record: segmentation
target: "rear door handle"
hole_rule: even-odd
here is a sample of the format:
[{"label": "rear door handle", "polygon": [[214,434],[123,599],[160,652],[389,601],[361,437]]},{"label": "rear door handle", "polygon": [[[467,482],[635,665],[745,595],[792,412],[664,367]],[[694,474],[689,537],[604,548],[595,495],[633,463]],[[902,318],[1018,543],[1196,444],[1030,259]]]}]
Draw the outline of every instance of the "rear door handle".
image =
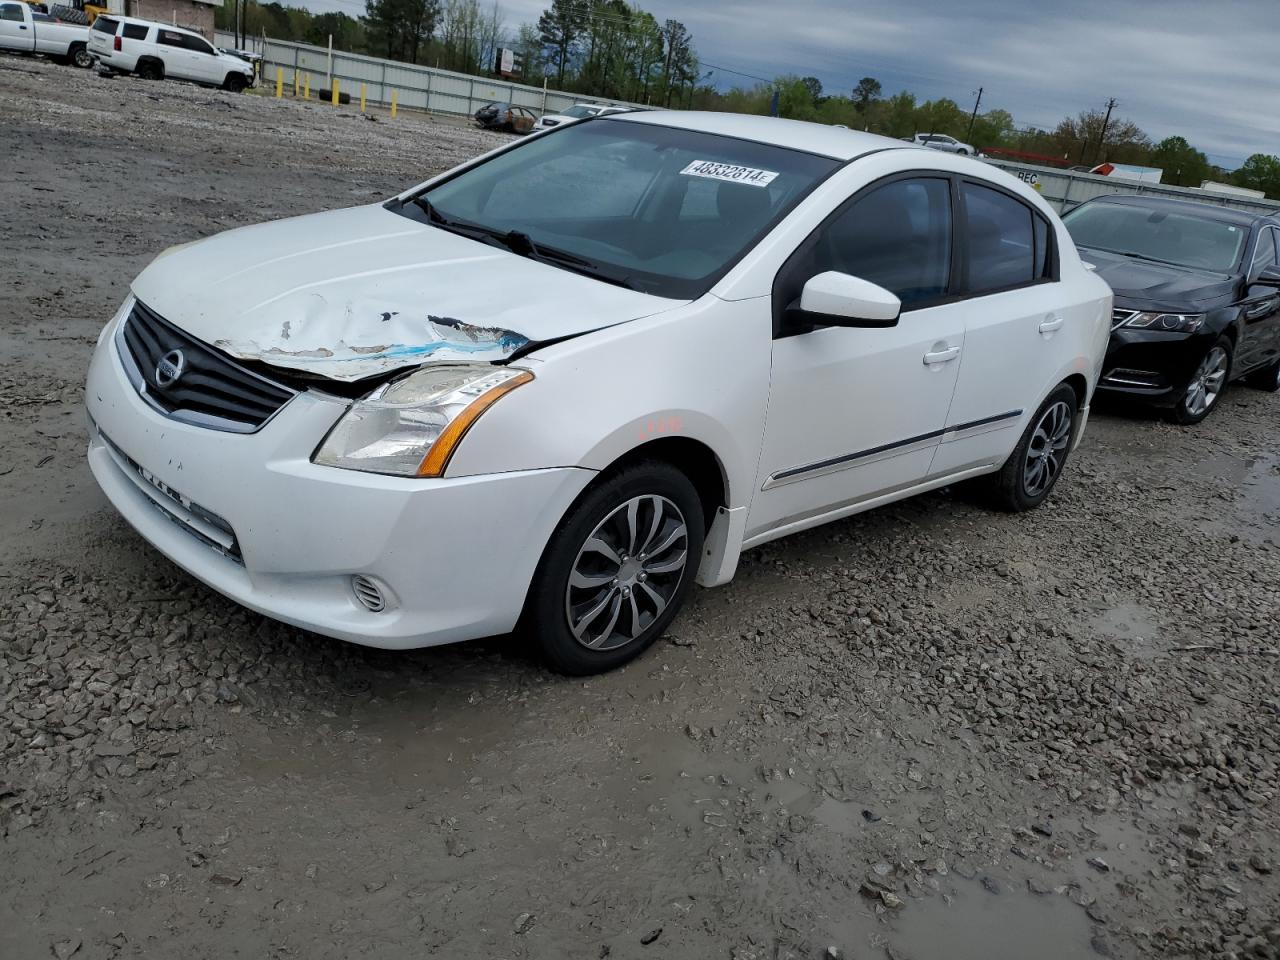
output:
[{"label": "rear door handle", "polygon": [[1060,329],[1064,324],[1064,319],[1061,317],[1056,317],[1045,320],[1039,324],[1039,332],[1046,334],[1052,333]]},{"label": "rear door handle", "polygon": [[952,346],[942,350],[932,351],[924,355],[923,360],[923,364],[928,365],[942,363],[950,361],[959,356],[961,348],[958,346]]}]

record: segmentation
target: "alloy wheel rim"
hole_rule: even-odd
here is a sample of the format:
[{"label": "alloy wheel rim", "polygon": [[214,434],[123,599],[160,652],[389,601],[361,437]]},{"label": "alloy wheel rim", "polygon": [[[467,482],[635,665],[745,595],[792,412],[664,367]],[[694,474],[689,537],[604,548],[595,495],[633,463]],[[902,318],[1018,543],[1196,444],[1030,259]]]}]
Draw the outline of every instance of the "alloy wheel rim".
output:
[{"label": "alloy wheel rim", "polygon": [[1203,359],[1188,387],[1185,399],[1185,407],[1191,415],[1198,416],[1206,412],[1217,400],[1221,393],[1227,371],[1227,353],[1222,347],[1215,346]]},{"label": "alloy wheel rim", "polygon": [[1061,471],[1071,438],[1072,414],[1070,406],[1064,401],[1058,401],[1049,407],[1043,414],[1033,430],[1024,462],[1023,484],[1026,494],[1031,497],[1040,496],[1050,488]]},{"label": "alloy wheel rim", "polygon": [[687,564],[688,530],[683,514],[673,502],[659,495],[643,495],[629,499],[610,512],[587,537],[572,565],[565,594],[565,618],[571,632],[580,645],[595,651],[612,651],[635,640],[662,615],[677,591]]}]

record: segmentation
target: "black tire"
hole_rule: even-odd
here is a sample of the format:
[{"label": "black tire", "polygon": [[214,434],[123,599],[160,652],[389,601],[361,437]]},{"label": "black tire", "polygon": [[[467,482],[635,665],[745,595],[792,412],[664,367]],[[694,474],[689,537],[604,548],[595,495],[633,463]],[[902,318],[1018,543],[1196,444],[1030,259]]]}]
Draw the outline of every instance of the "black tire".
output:
[{"label": "black tire", "polygon": [[88,51],[86,45],[77,43],[71,46],[69,50],[69,62],[76,67],[82,69],[88,69],[92,67],[94,62],[94,58]]},{"label": "black tire", "polygon": [[[603,477],[583,493],[561,521],[545,549],[531,585],[522,620],[522,631],[533,638],[551,668],[569,675],[588,675],[614,669],[638,656],[660,636],[677,613],[693,585],[705,538],[704,512],[696,488],[684,473],[664,462],[644,461]],[[623,545],[612,556],[588,547],[588,541]],[[638,504],[632,522],[637,532],[627,548],[629,504]],[[660,570],[678,560],[683,541],[683,564],[677,572]],[[571,587],[570,576],[576,574],[593,582]],[[646,557],[645,544],[662,548]],[[571,616],[576,617],[582,640],[574,632]]]},{"label": "black tire", "polygon": [[156,61],[148,60],[138,64],[136,72],[141,79],[158,81],[164,79],[164,73],[163,66]]},{"label": "black tire", "polygon": [[1275,392],[1280,391],[1280,359],[1267,366],[1253,372],[1246,378],[1249,385],[1257,389],[1269,392]]},{"label": "black tire", "polygon": [[[1203,421],[1217,406],[1230,380],[1230,370],[1233,353],[1233,342],[1225,335],[1220,337],[1206,352],[1199,365],[1169,414],[1173,422],[1184,425],[1191,425]],[[1220,356],[1223,364],[1216,391],[1208,391],[1205,371],[1208,366],[1218,366],[1215,357]],[[1205,403],[1202,408],[1197,401],[1198,391],[1205,389]]]},{"label": "black tire", "polygon": [[224,81],[223,89],[233,93],[240,93],[246,88],[247,82],[243,74],[233,72],[228,74]]},{"label": "black tire", "polygon": [[[1065,468],[1075,434],[1078,403],[1075,391],[1065,383],[1057,386],[1036,411],[1014,450],[999,472],[975,480],[992,506],[1010,512],[1019,512],[1036,508],[1049,496]],[[1065,415],[1065,422],[1052,418],[1051,411],[1056,416]],[[1040,461],[1042,473],[1035,470],[1034,461]]]}]

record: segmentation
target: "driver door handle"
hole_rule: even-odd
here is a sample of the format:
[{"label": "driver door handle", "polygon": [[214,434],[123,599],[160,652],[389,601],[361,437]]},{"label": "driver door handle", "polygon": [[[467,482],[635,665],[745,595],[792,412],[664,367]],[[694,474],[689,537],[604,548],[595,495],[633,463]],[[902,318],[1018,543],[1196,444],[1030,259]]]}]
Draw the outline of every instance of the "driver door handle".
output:
[{"label": "driver door handle", "polygon": [[928,365],[942,363],[953,360],[960,355],[961,348],[958,346],[951,346],[944,349],[926,353],[923,358],[923,364]]},{"label": "driver door handle", "polygon": [[1045,320],[1039,324],[1039,332],[1046,334],[1054,332],[1060,329],[1064,324],[1064,319],[1060,316]]}]

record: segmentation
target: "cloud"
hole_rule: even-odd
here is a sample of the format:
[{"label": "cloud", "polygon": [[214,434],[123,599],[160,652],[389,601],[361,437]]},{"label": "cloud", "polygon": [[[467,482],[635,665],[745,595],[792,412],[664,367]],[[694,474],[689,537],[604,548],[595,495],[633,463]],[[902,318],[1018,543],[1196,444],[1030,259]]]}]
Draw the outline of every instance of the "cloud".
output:
[{"label": "cloud", "polygon": [[[1110,96],[1119,100],[1118,115],[1133,120],[1155,139],[1180,134],[1224,166],[1234,166],[1254,152],[1280,154],[1280,116],[1274,91],[1280,88],[1280,57],[1276,56],[1275,0],[1152,0],[1142,3],[1107,0],[863,0],[700,0],[642,0],[641,5],[659,19],[680,18],[691,30],[699,56],[712,70],[711,81],[724,88],[755,82],[730,70],[768,79],[781,74],[815,75],[830,92],[851,89],[863,75],[878,78],[888,94],[904,88],[923,98],[949,97],[968,109],[979,86],[984,87],[983,109],[1004,108],[1021,124],[1052,127],[1060,118],[1103,105]],[[550,0],[505,0],[501,4],[511,34],[521,22],[534,21]],[[313,9],[354,9],[353,0],[302,0]]]}]

